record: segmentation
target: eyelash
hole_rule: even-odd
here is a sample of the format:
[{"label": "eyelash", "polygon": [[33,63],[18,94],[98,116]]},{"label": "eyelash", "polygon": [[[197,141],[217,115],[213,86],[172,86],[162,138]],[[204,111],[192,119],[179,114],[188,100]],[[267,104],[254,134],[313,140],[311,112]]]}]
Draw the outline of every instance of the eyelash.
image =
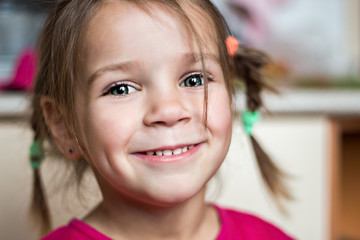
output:
[{"label": "eyelash", "polygon": [[[101,95],[108,95],[108,94],[124,96],[130,94],[135,93],[133,92],[139,91],[138,88],[138,87],[131,83],[127,82],[117,82],[112,84],[104,91],[105,92]],[[122,86],[126,87],[128,92],[124,94],[112,94],[113,91],[118,90],[120,90],[116,88],[122,87],[120,86]],[[129,89],[129,88],[131,88],[130,92]]]},{"label": "eyelash", "polygon": [[[204,74],[201,72],[196,72],[188,74],[183,78],[185,79],[181,81],[180,84],[181,87],[188,87],[186,86],[182,86],[185,82],[188,79],[192,77],[200,77],[201,79],[202,80],[200,85],[194,86],[190,86],[192,87],[196,87],[204,85],[204,76],[203,78]],[[213,80],[213,76],[210,76],[212,75],[206,73],[206,74],[208,81],[212,81]]]},{"label": "eyelash", "polygon": [[[103,96],[111,94],[113,95],[117,95],[124,96],[139,91],[137,86],[129,82],[117,82],[112,84],[107,88],[106,89],[102,95]],[[180,82],[180,87],[185,87],[189,88],[201,86],[204,84],[204,80],[203,75],[205,75],[201,72],[194,72],[189,74],[188,74],[183,78],[185,79]],[[193,77],[200,77],[202,81],[201,82],[199,85],[193,86],[185,86],[185,81]],[[125,91],[125,93],[123,93],[113,94],[113,91],[120,90],[116,88],[122,87],[120,86],[122,86],[126,87]],[[208,74],[207,73],[207,77],[208,81],[212,81],[214,77]]]}]

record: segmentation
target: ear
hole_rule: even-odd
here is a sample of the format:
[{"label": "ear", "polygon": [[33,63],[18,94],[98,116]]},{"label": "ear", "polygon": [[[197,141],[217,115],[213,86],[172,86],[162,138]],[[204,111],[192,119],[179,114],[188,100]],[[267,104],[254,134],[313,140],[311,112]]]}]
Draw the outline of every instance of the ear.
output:
[{"label": "ear", "polygon": [[64,117],[63,111],[55,104],[54,100],[48,97],[44,96],[40,98],[40,103],[45,120],[46,123],[54,139],[55,143],[57,147],[62,153],[65,157],[71,160],[77,160],[81,158],[82,154],[81,149],[75,137],[71,135],[67,126]]}]

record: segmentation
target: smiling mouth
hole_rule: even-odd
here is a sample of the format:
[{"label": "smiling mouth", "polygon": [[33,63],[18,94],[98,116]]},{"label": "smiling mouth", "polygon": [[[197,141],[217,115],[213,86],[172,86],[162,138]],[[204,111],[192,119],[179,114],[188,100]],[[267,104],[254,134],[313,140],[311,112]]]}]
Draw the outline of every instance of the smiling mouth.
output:
[{"label": "smiling mouth", "polygon": [[139,153],[143,155],[154,156],[167,156],[178,155],[186,152],[189,150],[190,150],[196,146],[197,144],[193,145],[191,145],[183,147],[179,147],[172,150],[168,149],[160,150],[149,151]]},{"label": "smiling mouth", "polygon": [[200,143],[187,145],[170,146],[156,149],[150,149],[143,152],[139,152],[133,154],[146,162],[158,163],[175,162],[181,161],[187,159],[195,154],[200,149],[203,144],[203,142]]}]

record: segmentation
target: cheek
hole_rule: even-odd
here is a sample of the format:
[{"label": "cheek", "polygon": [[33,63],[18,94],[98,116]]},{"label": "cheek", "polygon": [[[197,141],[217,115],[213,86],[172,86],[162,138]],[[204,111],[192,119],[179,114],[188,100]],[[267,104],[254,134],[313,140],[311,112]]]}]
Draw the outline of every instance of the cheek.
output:
[{"label": "cheek", "polygon": [[227,90],[223,87],[217,87],[219,88],[209,90],[208,110],[207,108],[208,116],[208,125],[210,130],[216,137],[221,138],[228,144],[229,143],[232,131],[232,112],[231,105]]},{"label": "cheek", "polygon": [[100,148],[103,149],[103,153],[107,154],[108,151],[118,148],[127,151],[128,144],[137,127],[138,121],[136,112],[136,108],[129,106],[118,106],[116,102],[108,104],[98,104],[88,105],[87,113],[83,115],[83,133],[84,139],[88,140],[86,148],[88,151],[91,158],[96,157],[94,156],[102,151],[96,151]]}]

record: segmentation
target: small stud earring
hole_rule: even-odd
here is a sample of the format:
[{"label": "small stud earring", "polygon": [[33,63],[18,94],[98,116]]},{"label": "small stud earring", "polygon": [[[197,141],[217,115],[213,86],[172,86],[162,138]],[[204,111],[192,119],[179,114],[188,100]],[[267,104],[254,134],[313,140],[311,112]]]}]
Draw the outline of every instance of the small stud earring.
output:
[{"label": "small stud earring", "polygon": [[69,150],[70,155],[71,154],[75,151],[71,148]]}]

